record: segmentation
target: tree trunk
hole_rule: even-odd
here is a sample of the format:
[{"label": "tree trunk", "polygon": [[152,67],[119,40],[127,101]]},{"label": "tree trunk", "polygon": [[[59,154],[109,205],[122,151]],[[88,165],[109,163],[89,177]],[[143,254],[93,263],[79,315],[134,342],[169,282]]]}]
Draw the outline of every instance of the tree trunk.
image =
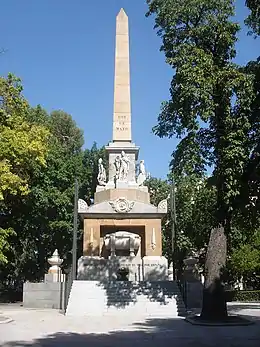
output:
[{"label": "tree trunk", "polygon": [[226,263],[227,251],[227,240],[224,231],[224,227],[217,227],[219,228],[212,229],[208,246],[205,267],[206,278],[205,279],[203,294],[203,302],[201,316],[202,319],[214,321],[221,321],[227,319],[227,306],[224,291],[224,287],[222,281],[222,274]]}]

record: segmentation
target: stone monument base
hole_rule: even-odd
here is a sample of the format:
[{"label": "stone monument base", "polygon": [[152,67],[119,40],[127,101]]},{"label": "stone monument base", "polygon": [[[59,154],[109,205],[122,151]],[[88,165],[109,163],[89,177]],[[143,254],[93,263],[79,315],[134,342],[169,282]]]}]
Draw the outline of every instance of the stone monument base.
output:
[{"label": "stone monument base", "polygon": [[49,273],[45,275],[44,282],[35,283],[29,282],[25,282],[23,285],[23,306],[29,308],[39,308],[64,309],[64,289],[65,275],[61,273]]},{"label": "stone monument base", "polygon": [[118,279],[118,270],[123,268],[128,270],[128,281],[163,281],[168,280],[168,262],[166,258],[162,256],[144,256],[143,258],[137,257],[128,257],[121,256],[119,257],[115,256],[108,259],[99,257],[83,256],[78,259],[78,270],[77,279],[80,280],[96,281],[105,282],[114,281]]}]

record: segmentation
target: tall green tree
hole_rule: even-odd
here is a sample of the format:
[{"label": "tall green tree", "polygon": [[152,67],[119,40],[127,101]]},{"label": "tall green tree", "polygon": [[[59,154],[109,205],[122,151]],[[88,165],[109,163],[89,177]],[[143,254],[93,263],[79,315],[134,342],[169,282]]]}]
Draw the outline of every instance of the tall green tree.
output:
[{"label": "tall green tree", "polygon": [[202,312],[201,316],[206,319],[218,320],[225,319],[227,315],[227,311],[221,279],[221,274],[226,262],[227,246],[227,240],[229,236],[233,211],[241,189],[242,176],[251,160],[248,138],[252,128],[249,118],[253,95],[252,76],[239,69],[233,62],[236,53],[235,46],[239,25],[230,19],[234,14],[234,0],[148,0],[149,11],[147,15],[155,14],[155,27],[162,38],[163,43],[161,49],[165,54],[167,63],[173,68],[174,74],[171,84],[170,91],[171,97],[169,101],[164,103],[157,124],[153,129],[155,134],[161,137],[169,137],[176,136],[180,138],[180,143],[174,156],[176,160],[185,152],[190,154],[193,172],[202,175],[206,168],[206,164],[214,167],[216,193],[215,228],[212,229],[205,266],[207,274],[205,283]]},{"label": "tall green tree", "polygon": [[47,143],[48,149],[45,167],[40,168],[35,166],[31,168],[28,182],[29,194],[22,197],[11,198],[6,201],[5,212],[3,223],[6,228],[11,228],[17,233],[10,238],[10,248],[7,254],[9,262],[7,266],[1,268],[1,278],[8,288],[15,287],[21,287],[23,281],[28,280],[33,281],[42,279],[48,265],[46,261],[57,247],[61,255],[67,259],[65,263],[70,261],[72,244],[73,215],[74,182],[76,177],[81,178],[83,170],[82,161],[83,157],[82,153],[83,137],[82,131],[78,128],[70,115],[62,111],[54,111],[49,115],[39,107],[30,110],[30,119],[32,126],[44,125],[48,130],[50,135]]},{"label": "tall green tree", "polygon": [[20,79],[11,74],[6,78],[0,77],[0,214],[1,218],[0,225],[0,263],[8,260],[5,253],[9,248],[9,236],[13,235],[14,231],[9,227],[5,228],[2,221],[10,213],[6,207],[9,200],[14,198],[28,195],[30,191],[29,183],[30,173],[33,168],[43,169],[46,165],[46,157],[48,148],[47,143],[49,132],[47,128],[43,126],[30,123],[29,115],[30,109],[28,103],[22,95],[22,85]]}]

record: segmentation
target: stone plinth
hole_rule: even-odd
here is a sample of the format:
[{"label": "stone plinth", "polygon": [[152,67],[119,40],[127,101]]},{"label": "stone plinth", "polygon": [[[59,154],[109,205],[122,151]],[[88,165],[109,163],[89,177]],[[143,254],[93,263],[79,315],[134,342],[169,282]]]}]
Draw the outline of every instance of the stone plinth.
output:
[{"label": "stone plinth", "polygon": [[[128,200],[134,201],[141,202],[148,204],[150,203],[150,197],[148,191],[145,189],[106,189],[108,190],[103,190],[95,193],[94,198],[95,204],[102,203],[100,202],[114,200],[118,198],[124,197]],[[148,188],[146,187],[141,187],[144,188]]]},{"label": "stone plinth", "polygon": [[23,285],[23,306],[29,308],[64,309],[64,287],[65,289],[64,283],[60,282],[49,282],[35,283],[25,282]]},{"label": "stone plinth", "polygon": [[51,266],[48,272],[44,277],[44,282],[36,283],[25,282],[23,285],[23,306],[30,308],[45,308],[64,309],[64,287],[65,277],[60,268],[60,266],[64,260],[59,257],[58,250],[56,249],[53,254],[48,260],[48,262]]},{"label": "stone plinth", "polygon": [[143,280],[146,281],[163,281],[168,280],[168,263],[167,259],[163,256],[146,256],[142,258],[143,266],[143,272],[144,276]]},{"label": "stone plinth", "polygon": [[168,265],[166,257],[145,257],[142,259],[139,257],[113,257],[109,259],[94,257],[82,256],[78,261],[78,280],[99,281],[103,283],[109,282],[117,279],[118,270],[123,267],[129,270],[128,280],[131,281],[168,281]]}]

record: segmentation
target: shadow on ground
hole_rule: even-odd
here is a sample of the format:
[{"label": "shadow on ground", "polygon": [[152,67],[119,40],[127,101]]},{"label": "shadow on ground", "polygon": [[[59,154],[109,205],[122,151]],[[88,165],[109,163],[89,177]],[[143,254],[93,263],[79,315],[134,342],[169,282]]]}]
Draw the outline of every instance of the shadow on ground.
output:
[{"label": "shadow on ground", "polygon": [[127,347],[131,346],[140,347],[156,347],[163,343],[169,346],[180,347],[193,347],[197,346],[201,347],[212,346],[216,347],[221,344],[224,347],[259,347],[260,335],[260,327],[259,322],[255,325],[247,327],[207,327],[193,326],[182,319],[151,319],[144,322],[135,323],[130,326],[128,331],[124,330],[111,331],[107,333],[93,333],[83,334],[70,332],[70,333],[59,332],[36,339],[32,342],[20,341],[14,341],[1,344],[0,347],[55,347],[59,346],[66,347],[81,347],[85,346],[94,347]]}]

